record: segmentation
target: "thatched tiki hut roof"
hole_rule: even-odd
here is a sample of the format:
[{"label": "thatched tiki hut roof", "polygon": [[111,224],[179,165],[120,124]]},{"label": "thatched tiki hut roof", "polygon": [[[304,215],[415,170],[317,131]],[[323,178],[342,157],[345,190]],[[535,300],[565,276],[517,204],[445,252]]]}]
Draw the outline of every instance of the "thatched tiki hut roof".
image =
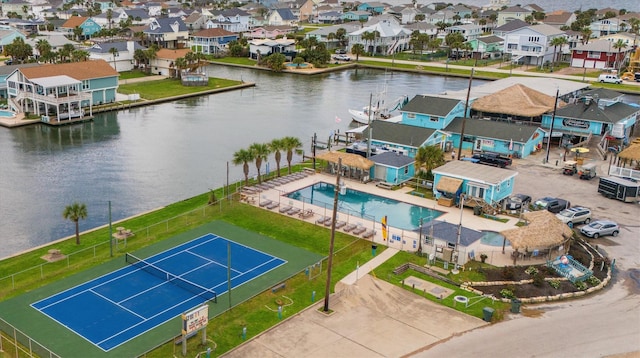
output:
[{"label": "thatched tiki hut roof", "polygon": [[345,166],[357,168],[367,170],[374,166],[374,162],[359,155],[355,154],[334,151],[330,151],[319,155],[315,157],[318,159],[323,160],[334,163],[337,163],[340,158],[342,159],[342,165]]},{"label": "thatched tiki hut roof", "polygon": [[630,146],[626,148],[619,153],[618,154],[618,158],[627,161],[634,162],[632,161],[640,162],[640,144],[635,143]]},{"label": "thatched tiki hut roof", "polygon": [[[537,117],[548,112],[553,111],[555,104],[555,97],[547,95],[520,84],[516,84],[490,95],[480,98],[473,102],[471,108],[479,112],[488,113],[497,113],[523,117]],[[560,100],[558,102],[558,108],[564,107],[565,103]]]},{"label": "thatched tiki hut roof", "polygon": [[523,218],[529,222],[527,226],[506,230],[501,232],[510,243],[512,248],[516,251],[522,252],[526,250],[545,249],[559,246],[571,238],[573,234],[573,230],[556,217],[554,214],[546,210],[527,212],[523,214]]}]

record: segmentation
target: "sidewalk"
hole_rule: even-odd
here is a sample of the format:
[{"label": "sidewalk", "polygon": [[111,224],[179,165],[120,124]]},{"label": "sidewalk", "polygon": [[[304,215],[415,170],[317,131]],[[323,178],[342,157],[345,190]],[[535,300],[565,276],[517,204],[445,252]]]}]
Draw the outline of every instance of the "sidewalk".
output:
[{"label": "sidewalk", "polygon": [[[366,275],[374,269],[399,252],[399,250],[394,248],[388,248],[381,253],[377,255],[372,259],[361,266],[357,267],[355,271],[343,278],[340,282],[340,284],[348,285],[352,285],[356,284],[359,279]],[[336,291],[338,291],[338,288],[342,289],[341,285],[336,285]]]}]

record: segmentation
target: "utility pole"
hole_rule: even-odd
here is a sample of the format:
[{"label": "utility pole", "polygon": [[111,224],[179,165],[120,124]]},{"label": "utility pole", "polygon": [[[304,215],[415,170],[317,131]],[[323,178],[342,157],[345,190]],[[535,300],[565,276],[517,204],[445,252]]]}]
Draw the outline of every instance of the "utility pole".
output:
[{"label": "utility pole", "polygon": [[328,314],[329,310],[329,299],[331,286],[331,282],[332,264],[334,247],[335,231],[336,220],[340,186],[341,173],[342,161],[340,157],[338,160],[338,171],[336,179],[336,184],[334,192],[334,203],[332,215],[331,230],[329,253],[328,261],[327,266],[327,277],[325,289],[325,298],[323,311]]},{"label": "utility pole", "polygon": [[547,146],[545,163],[548,163],[549,159],[550,145],[552,137],[557,107],[559,94],[559,88],[557,88],[555,99],[554,107],[552,115],[552,119],[550,128],[549,137],[547,142]]},{"label": "utility pole", "polygon": [[469,80],[467,93],[466,98],[463,115],[461,131],[460,135],[460,139],[457,156],[457,160],[460,160],[461,157],[462,147],[464,139],[464,134],[466,121],[467,113],[469,102],[470,94],[472,83],[474,72],[474,68],[472,68]]},{"label": "utility pole", "polygon": [[367,158],[370,158],[371,154],[371,150],[372,130],[371,126],[372,122],[371,118],[372,106],[372,92],[370,95],[370,99],[368,111],[368,130],[367,151]]}]

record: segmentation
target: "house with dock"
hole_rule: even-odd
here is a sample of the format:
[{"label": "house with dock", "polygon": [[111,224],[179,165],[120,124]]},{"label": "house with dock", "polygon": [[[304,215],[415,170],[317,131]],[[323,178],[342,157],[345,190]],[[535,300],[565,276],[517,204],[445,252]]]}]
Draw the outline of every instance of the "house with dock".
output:
[{"label": "house with dock", "polygon": [[44,123],[57,123],[77,119],[81,119],[92,116],[92,109],[95,104],[111,103],[115,101],[118,84],[118,73],[104,60],[44,65],[32,67],[18,67],[7,78],[7,84],[8,104],[13,111],[21,113],[32,113],[40,116]]}]

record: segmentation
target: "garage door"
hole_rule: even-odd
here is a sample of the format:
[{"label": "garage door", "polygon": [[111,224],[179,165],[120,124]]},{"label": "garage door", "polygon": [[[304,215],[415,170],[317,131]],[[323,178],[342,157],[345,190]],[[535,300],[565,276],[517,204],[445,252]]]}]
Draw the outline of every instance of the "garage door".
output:
[{"label": "garage door", "polygon": [[584,63],[585,63],[584,59],[582,59],[574,58],[576,59],[572,59],[571,67],[584,67]]},{"label": "garage door", "polygon": [[595,68],[594,65],[595,65],[595,61],[593,60],[586,60],[584,64],[584,67],[589,69],[591,68]]}]

